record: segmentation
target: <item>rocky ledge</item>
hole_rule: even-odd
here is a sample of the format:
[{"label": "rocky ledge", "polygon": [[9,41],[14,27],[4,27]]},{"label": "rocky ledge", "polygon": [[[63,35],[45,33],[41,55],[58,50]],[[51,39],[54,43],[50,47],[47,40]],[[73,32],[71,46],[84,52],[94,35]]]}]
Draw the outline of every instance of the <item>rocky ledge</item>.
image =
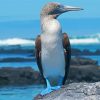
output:
[{"label": "rocky ledge", "polygon": [[43,82],[43,81],[42,77],[41,77],[39,72],[37,71],[36,71],[30,67],[19,68],[5,67],[7,68],[3,67],[5,68],[0,68],[0,86],[19,86],[23,85],[21,86],[25,85],[40,84],[44,83]]},{"label": "rocky ledge", "polygon": [[100,100],[100,82],[95,82],[97,83],[72,83],[64,86],[60,89],[57,91],[51,92],[51,93],[44,96],[38,95],[33,99],[36,100]]}]

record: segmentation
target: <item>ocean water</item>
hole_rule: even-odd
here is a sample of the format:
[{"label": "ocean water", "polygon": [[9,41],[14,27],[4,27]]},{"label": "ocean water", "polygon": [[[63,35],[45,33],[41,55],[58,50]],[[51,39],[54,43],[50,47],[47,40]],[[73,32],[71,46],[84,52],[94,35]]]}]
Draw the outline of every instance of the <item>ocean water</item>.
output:
[{"label": "ocean water", "polygon": [[[11,38],[16,38],[14,37],[21,38],[27,38],[29,39],[35,37],[39,34],[41,33],[40,26],[40,20],[21,20],[23,21],[19,20],[21,21],[6,21],[8,22],[4,21],[0,22],[0,35],[1,33],[0,39]],[[62,26],[63,30],[63,32],[67,32],[69,36],[82,36],[89,35],[93,34],[92,35],[97,33],[100,32],[100,18],[83,18],[79,19],[81,18],[69,19],[71,18],[65,19],[60,19],[59,17],[59,20]]]},{"label": "ocean water", "polygon": [[38,71],[38,67],[36,62],[34,61],[32,62],[6,62],[0,63],[0,67],[15,67],[13,68],[22,67],[31,67],[35,70]]},{"label": "ocean water", "polygon": [[33,100],[34,97],[42,91],[45,87],[41,85],[36,86],[38,85],[33,85],[35,86],[31,86],[19,87],[4,87],[0,88],[0,100]]},{"label": "ocean water", "polygon": [[100,50],[100,44],[95,44],[83,45],[79,44],[81,45],[73,45],[70,47],[82,50],[86,49],[87,50],[92,51],[90,52],[95,52],[96,50]]}]

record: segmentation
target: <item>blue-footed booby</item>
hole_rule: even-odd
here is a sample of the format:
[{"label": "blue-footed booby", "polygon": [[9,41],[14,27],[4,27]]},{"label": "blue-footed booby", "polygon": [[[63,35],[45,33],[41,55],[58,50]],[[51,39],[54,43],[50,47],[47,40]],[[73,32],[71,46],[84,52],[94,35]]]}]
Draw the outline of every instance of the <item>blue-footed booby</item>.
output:
[{"label": "blue-footed booby", "polygon": [[37,64],[41,73],[41,74],[46,82],[47,86],[47,88],[41,92],[41,95],[44,95],[60,88],[65,82],[67,78],[70,64],[71,55],[71,51],[70,42],[68,37],[67,34],[63,33],[62,34],[62,29],[60,24],[58,20],[57,19],[58,16],[65,12],[72,11],[77,11],[82,10],[81,8],[77,7],[68,6],[64,6],[58,3],[53,2],[49,2],[51,3],[46,4],[43,8],[41,12],[40,19],[41,17],[41,26],[42,34],[37,37],[35,43],[36,56]]}]

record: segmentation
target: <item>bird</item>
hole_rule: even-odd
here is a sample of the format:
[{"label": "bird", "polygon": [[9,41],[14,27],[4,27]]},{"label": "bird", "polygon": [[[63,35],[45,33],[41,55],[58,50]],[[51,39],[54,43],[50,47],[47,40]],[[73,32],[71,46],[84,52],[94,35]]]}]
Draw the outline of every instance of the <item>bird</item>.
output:
[{"label": "bird", "polygon": [[35,41],[35,49],[36,61],[40,72],[42,76],[46,83],[46,89],[45,89],[40,93],[42,96],[47,94],[55,90],[57,90],[61,88],[65,83],[66,79],[67,79],[70,66],[71,54],[71,47],[69,38],[67,34],[66,33],[62,33],[62,28],[59,21],[57,20],[58,16],[66,12],[73,11],[78,11],[83,10],[82,8],[78,7],[69,6],[65,6],[59,3],[55,2],[48,2],[42,9],[40,15],[41,29],[41,33],[43,34],[38,35]]}]

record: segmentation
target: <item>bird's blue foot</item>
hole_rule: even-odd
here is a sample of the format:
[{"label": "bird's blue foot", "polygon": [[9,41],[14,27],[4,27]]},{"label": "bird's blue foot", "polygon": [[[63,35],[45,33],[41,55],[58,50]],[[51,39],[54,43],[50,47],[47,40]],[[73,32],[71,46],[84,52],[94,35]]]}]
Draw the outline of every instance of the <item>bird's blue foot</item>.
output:
[{"label": "bird's blue foot", "polygon": [[57,90],[61,88],[61,86],[55,86],[50,88],[53,90]]},{"label": "bird's blue foot", "polygon": [[51,88],[47,88],[41,92],[41,94],[42,96],[47,94],[53,91]]},{"label": "bird's blue foot", "polygon": [[47,94],[53,91],[51,88],[51,86],[47,78],[46,77],[47,88],[41,92],[41,94],[42,96]]},{"label": "bird's blue foot", "polygon": [[55,90],[57,90],[61,88],[62,84],[63,77],[59,77],[58,86],[51,87],[51,86],[48,79],[46,77],[47,88],[40,93],[42,96],[47,94]]}]

